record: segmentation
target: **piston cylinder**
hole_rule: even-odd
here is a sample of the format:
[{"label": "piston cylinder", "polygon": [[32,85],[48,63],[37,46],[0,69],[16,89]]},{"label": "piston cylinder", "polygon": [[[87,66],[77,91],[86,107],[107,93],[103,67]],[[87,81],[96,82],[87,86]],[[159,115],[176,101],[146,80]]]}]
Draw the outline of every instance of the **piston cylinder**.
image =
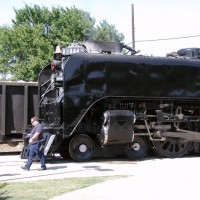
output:
[{"label": "piston cylinder", "polygon": [[134,138],[134,134],[133,125],[135,121],[136,118],[134,113],[128,110],[109,110],[104,113],[104,122],[103,122],[100,134],[100,141],[101,145],[107,145],[126,144],[132,142]]}]

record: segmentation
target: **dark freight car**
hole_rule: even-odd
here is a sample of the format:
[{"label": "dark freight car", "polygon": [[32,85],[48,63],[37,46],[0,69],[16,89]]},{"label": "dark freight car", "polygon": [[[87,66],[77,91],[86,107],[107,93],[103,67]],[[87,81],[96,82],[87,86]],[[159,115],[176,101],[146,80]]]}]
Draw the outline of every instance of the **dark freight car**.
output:
[{"label": "dark freight car", "polygon": [[29,82],[30,83],[24,82],[6,82],[2,81],[1,83],[0,81],[0,143],[13,143],[21,141],[23,141],[23,135],[32,116],[37,115],[38,115],[38,85],[37,83]]},{"label": "dark freight car", "polygon": [[159,156],[170,157],[180,157],[192,151],[199,152],[200,130],[200,61],[180,58],[166,58],[158,57],[136,56],[132,49],[131,55],[122,55],[119,49],[123,47],[129,50],[131,48],[115,43],[95,43],[91,42],[82,44],[75,44],[62,50],[57,47],[52,63],[43,69],[40,74],[38,82],[39,88],[39,109],[40,117],[44,123],[46,132],[51,135],[48,147],[44,150],[52,152],[58,150],[61,155],[65,158],[70,157],[77,161],[85,161],[91,159],[96,152],[100,150],[106,154],[115,149],[119,149],[129,157],[133,159],[139,158],[145,156],[149,148],[153,148]]}]

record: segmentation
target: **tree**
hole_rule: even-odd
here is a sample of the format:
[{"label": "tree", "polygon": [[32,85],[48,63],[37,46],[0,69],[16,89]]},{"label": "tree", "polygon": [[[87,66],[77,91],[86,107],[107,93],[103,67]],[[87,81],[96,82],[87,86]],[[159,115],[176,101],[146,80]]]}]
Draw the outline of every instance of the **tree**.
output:
[{"label": "tree", "polygon": [[105,20],[104,19],[101,23],[100,21],[100,25],[97,25],[96,30],[95,39],[98,40],[114,42],[120,42],[124,40],[124,36],[123,34],[118,32],[115,27],[114,25],[108,24],[109,23]]},{"label": "tree", "polygon": [[8,75],[10,72],[10,68],[12,65],[12,60],[10,58],[10,51],[12,46],[11,35],[11,29],[9,27],[5,26],[6,27],[0,27],[0,80],[6,80]]},{"label": "tree", "polygon": [[55,45],[59,43],[63,45],[67,45],[75,40],[83,40],[90,35],[90,33],[92,30],[95,22],[93,18],[91,18],[87,12],[82,11],[75,8],[65,8],[67,9],[53,7],[51,11],[44,7],[42,8],[36,5],[33,8],[26,5],[24,9],[15,10],[16,18],[13,22],[12,31],[13,29],[13,47],[12,56],[14,57],[15,63],[14,67],[12,68],[12,72],[14,79],[20,80],[33,81],[37,81],[37,76],[40,70],[51,61]]},{"label": "tree", "polygon": [[10,55],[12,59],[14,64],[11,69],[11,71],[14,80],[35,81],[37,80],[37,76],[42,68],[50,62],[54,48],[53,47],[48,40],[43,34],[43,26],[40,24],[36,25],[32,27],[27,24],[25,24],[22,26],[14,25],[13,28],[12,37],[13,41],[12,46],[12,50],[10,51]]},{"label": "tree", "polygon": [[95,28],[95,19],[91,17],[89,13],[73,7],[72,8],[52,7],[50,11],[48,8],[35,5],[31,7],[25,4],[25,8],[19,9],[20,10],[14,9],[16,15],[14,20],[12,20],[13,24],[11,27],[0,27],[3,31],[0,35],[0,65],[3,66],[4,71],[0,71],[0,73],[6,73],[9,71],[12,75],[12,80],[36,81],[39,73],[42,68],[51,62],[54,49],[57,44],[64,46],[71,44],[74,41],[83,41],[89,39],[93,39],[113,41],[119,41],[123,40],[123,35],[118,32],[113,25],[110,25],[105,21]]},{"label": "tree", "polygon": [[50,10],[45,7],[41,8],[36,5],[32,8],[27,5],[23,9],[15,10],[16,15],[16,19],[11,21],[16,25],[28,24],[31,28],[39,24],[43,26],[43,33],[51,42],[55,44],[60,43],[67,45],[71,43],[75,40],[85,40],[93,34],[94,30],[95,19],[91,17],[89,13],[78,9],[74,7],[70,8],[66,8],[54,7]]}]

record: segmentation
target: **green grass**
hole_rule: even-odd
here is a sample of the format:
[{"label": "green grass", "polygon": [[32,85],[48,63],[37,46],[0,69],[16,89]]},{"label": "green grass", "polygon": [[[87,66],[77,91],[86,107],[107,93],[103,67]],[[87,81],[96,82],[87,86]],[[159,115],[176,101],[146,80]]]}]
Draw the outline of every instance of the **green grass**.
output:
[{"label": "green grass", "polygon": [[10,200],[8,199],[17,200],[48,200],[52,198],[74,190],[78,190],[82,188],[90,186],[95,184],[98,183],[110,180],[122,178],[126,177],[128,176],[109,176],[107,177],[90,177],[72,178],[52,180],[44,180],[28,182],[20,182],[4,183],[0,183],[0,200]]},{"label": "green grass", "polygon": [[1,183],[0,181],[0,189],[6,186],[7,184],[5,182]]}]

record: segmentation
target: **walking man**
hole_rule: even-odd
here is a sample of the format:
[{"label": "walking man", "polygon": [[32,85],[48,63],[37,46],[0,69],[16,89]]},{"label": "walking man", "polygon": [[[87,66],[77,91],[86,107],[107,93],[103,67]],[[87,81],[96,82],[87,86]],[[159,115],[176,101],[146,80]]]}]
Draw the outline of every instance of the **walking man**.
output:
[{"label": "walking man", "polygon": [[28,160],[25,166],[22,166],[21,168],[28,171],[30,168],[32,164],[34,157],[37,155],[40,160],[41,164],[41,169],[39,170],[46,170],[46,166],[45,161],[46,159],[44,153],[44,148],[43,144],[44,140],[43,135],[43,127],[41,123],[39,123],[39,120],[37,116],[31,118],[31,123],[33,127],[33,128],[30,133],[29,142],[29,155]]}]

